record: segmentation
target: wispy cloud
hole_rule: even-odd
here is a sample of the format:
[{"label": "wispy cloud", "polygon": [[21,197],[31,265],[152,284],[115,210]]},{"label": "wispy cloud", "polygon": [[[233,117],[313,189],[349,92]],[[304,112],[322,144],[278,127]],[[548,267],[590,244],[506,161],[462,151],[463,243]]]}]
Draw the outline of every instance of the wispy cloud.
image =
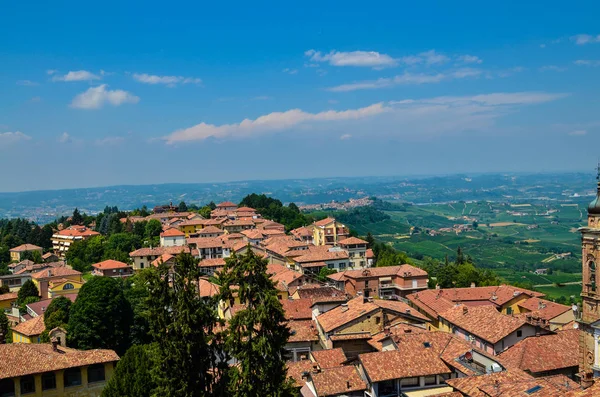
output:
[{"label": "wispy cloud", "polygon": [[312,49],[305,52],[305,56],[309,58],[310,62],[319,63],[326,62],[333,66],[371,67],[376,68],[388,67],[397,65],[397,60],[386,54],[373,51],[363,51],[341,52],[333,50],[326,54],[323,54],[322,52]]},{"label": "wispy cloud", "polygon": [[148,84],[163,84],[169,87],[173,87],[179,84],[201,84],[202,80],[198,78],[179,76],[166,76],[152,75],[144,73],[140,74],[135,72],[133,75],[133,79],[141,83]]},{"label": "wispy cloud", "polygon": [[286,130],[299,125],[309,123],[314,123],[331,122],[345,120],[355,120],[370,117],[384,112],[390,110],[382,103],[378,103],[363,108],[340,111],[329,110],[317,113],[309,113],[298,109],[294,109],[283,112],[275,112],[264,115],[254,119],[245,119],[239,123],[231,124],[217,125],[201,123],[186,129],[176,131],[164,138],[165,141],[170,144],[187,141],[203,140],[209,138],[244,137],[278,131]]},{"label": "wispy cloud", "polygon": [[11,145],[20,141],[24,141],[31,140],[31,137],[19,131],[15,131],[17,132],[8,132],[0,133],[0,147],[5,146]]},{"label": "wispy cloud", "polygon": [[58,72],[58,71],[54,69],[50,69],[45,72],[49,75],[52,75]]},{"label": "wispy cloud", "polygon": [[575,130],[570,132],[569,131],[569,135],[574,136],[582,136],[587,134],[587,130]]},{"label": "wispy cloud", "polygon": [[117,146],[121,144],[125,141],[125,138],[116,136],[114,137],[106,137],[101,139],[97,139],[94,143],[95,145],[100,146]]},{"label": "wispy cloud", "polygon": [[96,87],[92,87],[75,97],[71,103],[71,107],[83,109],[97,109],[102,107],[106,104],[114,106],[118,106],[122,104],[129,103],[133,104],[139,102],[139,97],[136,96],[124,90],[108,90],[106,84],[101,85]]},{"label": "wispy cloud", "polygon": [[296,69],[285,68],[281,71],[284,73],[286,73],[292,75],[297,74],[298,70]]},{"label": "wispy cloud", "polygon": [[63,132],[57,139],[58,142],[61,143],[68,143],[72,142],[72,138],[71,137],[67,132]]},{"label": "wispy cloud", "polygon": [[340,136],[340,140],[347,140],[351,138],[353,136],[350,134],[344,134]]},{"label": "wispy cloud", "polygon": [[578,45],[583,45],[595,43],[600,43],[600,35],[578,34],[579,35],[572,36],[571,39],[573,41]]},{"label": "wispy cloud", "polygon": [[590,66],[595,67],[600,66],[600,60],[578,60],[574,61],[574,64],[580,66]]},{"label": "wispy cloud", "polygon": [[39,85],[38,83],[30,80],[19,80],[15,83],[18,85],[25,86],[35,86]]},{"label": "wispy cloud", "polygon": [[432,74],[422,73],[415,73],[405,72],[401,75],[397,75],[391,78],[382,78],[374,80],[350,83],[328,88],[327,90],[333,92],[346,92],[360,90],[385,88],[400,85],[415,85],[439,83],[443,81],[458,79],[473,78],[479,77],[482,73],[480,69],[465,68],[457,70]]},{"label": "wispy cloud", "polygon": [[547,65],[539,68],[539,71],[545,72],[546,71],[562,72],[567,70],[567,68],[565,67],[561,67],[554,65]]},{"label": "wispy cloud", "polygon": [[75,81],[88,81],[97,80],[101,79],[101,77],[91,72],[84,70],[77,71],[70,71],[64,75],[57,75],[53,73],[52,81],[74,82]]},{"label": "wispy cloud", "polygon": [[30,102],[35,103],[43,101],[41,100],[43,99],[39,96],[35,96],[30,99]]},{"label": "wispy cloud", "polygon": [[483,62],[479,57],[471,55],[462,55],[457,57],[457,61],[468,64],[473,63],[480,64]]}]

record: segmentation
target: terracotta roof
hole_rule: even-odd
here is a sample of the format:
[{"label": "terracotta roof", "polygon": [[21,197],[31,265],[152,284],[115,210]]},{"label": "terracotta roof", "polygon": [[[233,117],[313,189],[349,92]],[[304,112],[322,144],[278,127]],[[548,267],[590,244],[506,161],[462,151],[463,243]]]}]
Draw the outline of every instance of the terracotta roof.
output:
[{"label": "terracotta roof", "polygon": [[204,218],[197,219],[193,218],[195,219],[190,219],[179,223],[179,227],[188,226],[196,226],[200,225],[201,226],[205,224],[207,224],[207,220],[203,219]]},{"label": "terracotta roof", "polygon": [[209,225],[201,229],[196,232],[198,234],[221,234],[219,235],[226,233],[221,229],[211,225]]},{"label": "terracotta roof", "polygon": [[53,351],[52,345],[48,344],[30,344],[16,343],[14,344],[6,344],[0,345],[0,355],[3,359],[0,362],[0,379],[4,379],[70,368],[102,363],[114,362],[119,360],[118,354],[111,350],[99,350],[99,349],[83,351],[59,346],[57,352]]},{"label": "terracotta roof", "polygon": [[367,259],[372,258],[376,257],[375,256],[373,250],[370,248],[366,250],[366,254],[365,254]]},{"label": "terracotta roof", "polygon": [[92,267],[102,270],[106,270],[119,269],[127,268],[131,267],[127,264],[119,261],[113,260],[106,260],[92,265]]},{"label": "terracotta roof", "polygon": [[273,282],[278,290],[287,291],[289,285],[295,281],[303,277],[303,274],[290,269],[282,265],[276,264],[268,264],[267,267],[267,274],[271,275],[270,277]]},{"label": "terracotta roof", "polygon": [[287,371],[288,377],[291,377],[294,381],[297,387],[301,387],[305,385],[305,379],[302,378],[302,374],[305,372],[310,372],[313,368],[314,363],[309,360],[301,360],[303,361],[291,362],[287,362]]},{"label": "terracotta roof", "polygon": [[256,212],[256,210],[250,207],[249,207],[243,206],[245,207],[240,207],[235,210],[237,212]]},{"label": "terracotta roof", "polygon": [[16,300],[18,297],[18,293],[16,292],[10,292],[8,293],[0,294],[0,301],[7,301]]},{"label": "terracotta roof", "polygon": [[519,307],[524,308],[532,312],[535,312],[536,316],[549,321],[550,320],[568,311],[572,310],[571,307],[553,302],[534,297],[527,300],[518,304]]},{"label": "terracotta roof", "polygon": [[319,397],[343,395],[354,392],[363,391],[367,389],[367,385],[360,376],[355,366],[340,366],[322,370],[321,372],[315,373],[311,373],[311,378],[314,386]]},{"label": "terracotta roof", "polygon": [[595,397],[600,396],[600,381],[596,381],[593,385],[582,391],[583,390],[577,390],[569,392],[568,392],[563,396],[568,397]]},{"label": "terracotta roof", "polygon": [[19,323],[18,325],[12,328],[13,332],[17,332],[18,333],[29,337],[34,336],[40,335],[45,329],[44,320],[44,316],[42,315],[33,318],[24,322]]},{"label": "terracotta roof", "polygon": [[183,252],[187,253],[191,252],[190,251],[189,247],[185,246],[177,246],[173,247],[164,247],[142,248],[134,251],[129,254],[130,257],[155,256],[159,256],[165,253],[168,253],[173,255],[177,255]]},{"label": "terracotta roof", "polygon": [[417,311],[416,309],[412,308],[407,304],[401,301],[391,300],[378,299],[374,299],[373,303],[385,310],[399,313],[403,316],[407,316],[415,318],[424,322],[428,322],[429,320],[427,317]]},{"label": "terracotta roof", "polygon": [[294,320],[288,322],[287,325],[291,332],[291,335],[288,340],[288,343],[299,342],[314,342],[318,341],[318,332],[312,320]]},{"label": "terracotta roof", "polygon": [[357,279],[367,277],[386,277],[396,276],[403,277],[426,276],[429,274],[425,271],[409,264],[404,264],[396,266],[377,267],[355,270],[349,270],[344,273],[347,278],[353,278]]},{"label": "terracotta roof", "polygon": [[323,227],[324,226],[328,225],[336,221],[335,218],[328,217],[324,219],[319,221],[314,222],[314,225]]},{"label": "terracotta roof", "polygon": [[351,333],[345,334],[341,334],[331,335],[330,338],[333,342],[334,341],[360,340],[371,339],[372,337],[370,332],[363,332]]},{"label": "terracotta roof", "polygon": [[23,244],[8,250],[11,252],[19,252],[32,251],[36,250],[41,251],[42,249],[43,248],[32,244]]},{"label": "terracotta roof", "polygon": [[237,204],[233,203],[229,201],[224,201],[226,202],[222,202],[216,205],[217,208],[224,207],[237,207]]},{"label": "terracotta roof", "polygon": [[372,313],[380,309],[377,305],[372,302],[368,302],[364,303],[362,297],[357,297],[347,302],[347,304],[339,306],[322,314],[317,317],[317,320],[325,332],[330,332],[350,322]]},{"label": "terracotta roof", "polygon": [[498,342],[527,323],[523,320],[512,316],[502,314],[492,306],[480,306],[468,307],[464,305],[458,305],[440,314],[440,316],[456,326],[493,344]]},{"label": "terracotta roof", "polygon": [[344,281],[345,279],[345,271],[339,271],[337,272],[327,276],[330,279],[336,281]]},{"label": "terracotta roof", "polygon": [[350,257],[346,251],[341,250],[339,251],[313,251],[303,255],[294,258],[294,261],[304,266],[309,263],[314,262],[332,261],[333,260],[347,259]]},{"label": "terracotta roof", "polygon": [[318,303],[331,302],[343,302],[347,301],[347,297],[345,293],[335,287],[331,286],[324,286],[317,284],[307,284],[300,286],[295,290],[300,298],[310,299],[313,305]]},{"label": "terracotta roof", "polygon": [[[39,316],[43,314],[53,299],[45,299],[40,301],[28,304],[27,303],[27,307],[37,315]],[[69,299],[71,302],[75,302],[77,295],[76,293],[72,294],[65,294],[60,296],[62,296]]]},{"label": "terracotta roof", "polygon": [[312,304],[312,299],[286,299],[281,301],[283,307],[285,318],[291,320],[303,320],[312,319],[312,312],[311,308]]},{"label": "terracotta roof", "polygon": [[387,351],[362,354],[359,355],[359,360],[371,382],[378,382],[395,379],[442,374],[448,374],[452,372],[450,369],[431,348],[428,348],[421,344],[419,349],[408,349]]},{"label": "terracotta roof", "polygon": [[[398,337],[408,333],[410,335],[418,333],[431,333],[423,327],[420,327],[414,324],[404,323],[396,323],[389,327],[387,331],[383,331],[376,334],[372,336],[368,343],[380,352],[382,349],[382,341],[389,337]],[[333,336],[329,338],[333,339]]]},{"label": "terracotta roof", "polygon": [[206,279],[200,277],[199,282],[199,293],[200,297],[212,297],[216,295],[220,292],[220,286],[211,282]]},{"label": "terracotta roof", "polygon": [[198,238],[188,239],[188,245],[196,245],[197,248],[212,248],[223,247],[225,243],[222,238],[218,237],[200,237]]},{"label": "terracotta roof", "polygon": [[100,235],[100,233],[89,229],[84,226],[71,226],[58,232],[53,235],[58,236],[79,237],[89,237],[97,235]]},{"label": "terracotta roof", "polygon": [[161,237],[183,237],[186,235],[178,229],[174,228],[168,228],[168,229],[161,233],[160,236]]},{"label": "terracotta roof", "polygon": [[31,275],[32,278],[40,280],[58,277],[65,277],[73,275],[81,275],[82,273],[65,266],[61,267],[48,268],[40,271]]},{"label": "terracotta roof", "polygon": [[296,229],[291,230],[290,233],[295,236],[300,237],[311,237],[314,235],[313,234],[312,230],[308,228],[303,226]]},{"label": "terracotta roof", "polygon": [[[477,376],[473,376],[450,379],[446,380],[446,383],[455,389],[470,397],[489,397],[489,395],[483,393],[479,388],[487,385],[502,384],[533,379],[532,377],[521,371],[514,372],[509,370],[507,371],[500,372]],[[543,395],[538,396],[532,395],[532,397],[542,397]]]},{"label": "terracotta roof", "polygon": [[[566,392],[574,392],[574,395],[581,391],[581,387],[576,383],[564,375],[559,375],[532,379],[515,377],[509,372],[500,373],[448,380],[447,383],[469,396],[480,397],[496,396],[509,397],[525,396],[538,397],[564,397]],[[469,384],[457,379],[471,379],[473,383]]]},{"label": "terracotta roof", "polygon": [[157,267],[161,264],[167,263],[170,261],[171,261],[176,258],[175,256],[168,253],[163,253],[162,255],[157,258],[153,261],[151,263],[152,266]]},{"label": "terracotta roof", "polygon": [[364,245],[368,244],[368,242],[364,240],[354,237],[349,237],[338,242],[339,245],[359,245],[364,244]]},{"label": "terracotta roof", "polygon": [[205,259],[199,262],[198,266],[201,267],[224,267],[226,263],[224,258],[212,258],[208,259]]},{"label": "terracotta roof", "polygon": [[249,239],[256,240],[260,240],[264,238],[265,236],[260,230],[256,229],[248,229],[250,230],[245,230],[240,233]]},{"label": "terracotta roof", "polygon": [[46,260],[47,259],[51,257],[56,256],[54,253],[50,252],[46,253],[42,255],[42,259]]},{"label": "terracotta roof", "polygon": [[579,340],[580,330],[576,329],[560,331],[558,333],[539,336],[532,336],[520,341],[503,352],[499,356],[507,362],[525,371],[536,373],[557,370],[570,367],[577,367],[579,363]]},{"label": "terracotta roof", "polygon": [[314,361],[318,363],[320,368],[323,369],[335,367],[342,365],[347,359],[347,358],[342,348],[334,348],[336,349],[319,350],[310,352],[312,357],[313,357]]}]

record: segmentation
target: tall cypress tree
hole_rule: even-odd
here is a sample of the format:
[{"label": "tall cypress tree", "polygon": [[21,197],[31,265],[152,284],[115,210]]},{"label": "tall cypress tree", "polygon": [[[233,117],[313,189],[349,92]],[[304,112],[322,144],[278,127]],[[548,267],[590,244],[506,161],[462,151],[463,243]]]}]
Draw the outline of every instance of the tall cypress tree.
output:
[{"label": "tall cypress tree", "polygon": [[284,355],[284,348],[290,335],[290,331],[285,324],[283,308],[277,297],[277,291],[267,272],[268,261],[258,257],[251,249],[243,256],[233,256],[226,260],[226,266],[219,276],[221,288],[219,299],[228,303],[233,297],[234,292],[238,294],[241,303],[245,304],[245,309],[238,311],[231,319],[225,332],[225,345],[228,352],[237,360],[238,365],[231,367],[228,395],[237,397],[266,396],[282,397],[296,395],[288,379]]},{"label": "tall cypress tree", "polygon": [[224,395],[220,390],[220,385],[224,384],[227,361],[220,344],[217,329],[218,322],[213,302],[206,302],[199,297],[198,282],[200,275],[198,261],[188,254],[179,254],[170,273],[169,266],[162,264],[155,270],[149,273],[147,277],[149,291],[148,306],[150,329],[157,346],[157,364],[152,375],[157,385],[153,396],[193,397]]},{"label": "tall cypress tree", "polygon": [[9,339],[9,333],[10,329],[7,316],[6,315],[3,310],[0,310],[0,344],[8,343]]}]

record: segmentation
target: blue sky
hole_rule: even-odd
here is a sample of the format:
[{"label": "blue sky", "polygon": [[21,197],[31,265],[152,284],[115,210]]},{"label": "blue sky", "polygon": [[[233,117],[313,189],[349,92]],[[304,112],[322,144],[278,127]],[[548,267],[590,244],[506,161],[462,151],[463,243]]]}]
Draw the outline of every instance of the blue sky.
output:
[{"label": "blue sky", "polygon": [[10,191],[171,182],[215,182],[233,180],[339,176],[439,174],[462,172],[592,170],[600,153],[600,51],[599,2],[566,3],[557,1],[452,2],[288,2],[195,2],[183,3],[106,1],[102,2],[4,2],[0,26],[0,191]]}]

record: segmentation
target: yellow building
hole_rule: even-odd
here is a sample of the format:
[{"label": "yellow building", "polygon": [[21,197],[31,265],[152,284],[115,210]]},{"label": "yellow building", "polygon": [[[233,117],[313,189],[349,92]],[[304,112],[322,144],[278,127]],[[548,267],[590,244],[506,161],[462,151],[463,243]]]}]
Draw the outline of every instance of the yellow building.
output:
[{"label": "yellow building", "polygon": [[23,259],[23,255],[27,252],[31,252],[35,251],[39,252],[40,256],[42,255],[43,251],[42,247],[37,246],[32,244],[24,244],[10,249],[10,255],[11,261],[19,262]]},{"label": "yellow building", "polygon": [[3,311],[7,310],[11,308],[13,303],[17,300],[18,295],[17,292],[8,292],[10,293],[1,294],[0,297],[0,310]]},{"label": "yellow building", "polygon": [[42,315],[20,323],[12,328],[12,335],[13,343],[41,343],[41,335],[45,329],[44,320],[44,316]]},{"label": "yellow building", "polygon": [[72,269],[66,266],[45,269],[31,275],[31,279],[37,287],[40,293],[41,299],[50,299],[57,296],[68,294],[77,294],[84,283],[81,272]]},{"label": "yellow building", "polygon": [[112,376],[116,362],[120,359],[113,350],[95,350],[81,351],[54,344],[36,344],[14,343],[0,345],[0,390],[3,396],[60,397],[72,396],[85,397],[99,397],[106,383]]},{"label": "yellow building", "polygon": [[64,258],[66,253],[72,244],[77,241],[85,240],[92,237],[100,235],[101,234],[84,226],[74,225],[53,234],[52,238],[53,250],[55,254],[61,258]]},{"label": "yellow building", "polygon": [[338,242],[349,237],[349,229],[342,224],[336,221],[334,218],[329,217],[322,220],[315,222],[308,227],[312,229],[313,235],[313,244],[318,246],[327,245],[337,245]]}]

